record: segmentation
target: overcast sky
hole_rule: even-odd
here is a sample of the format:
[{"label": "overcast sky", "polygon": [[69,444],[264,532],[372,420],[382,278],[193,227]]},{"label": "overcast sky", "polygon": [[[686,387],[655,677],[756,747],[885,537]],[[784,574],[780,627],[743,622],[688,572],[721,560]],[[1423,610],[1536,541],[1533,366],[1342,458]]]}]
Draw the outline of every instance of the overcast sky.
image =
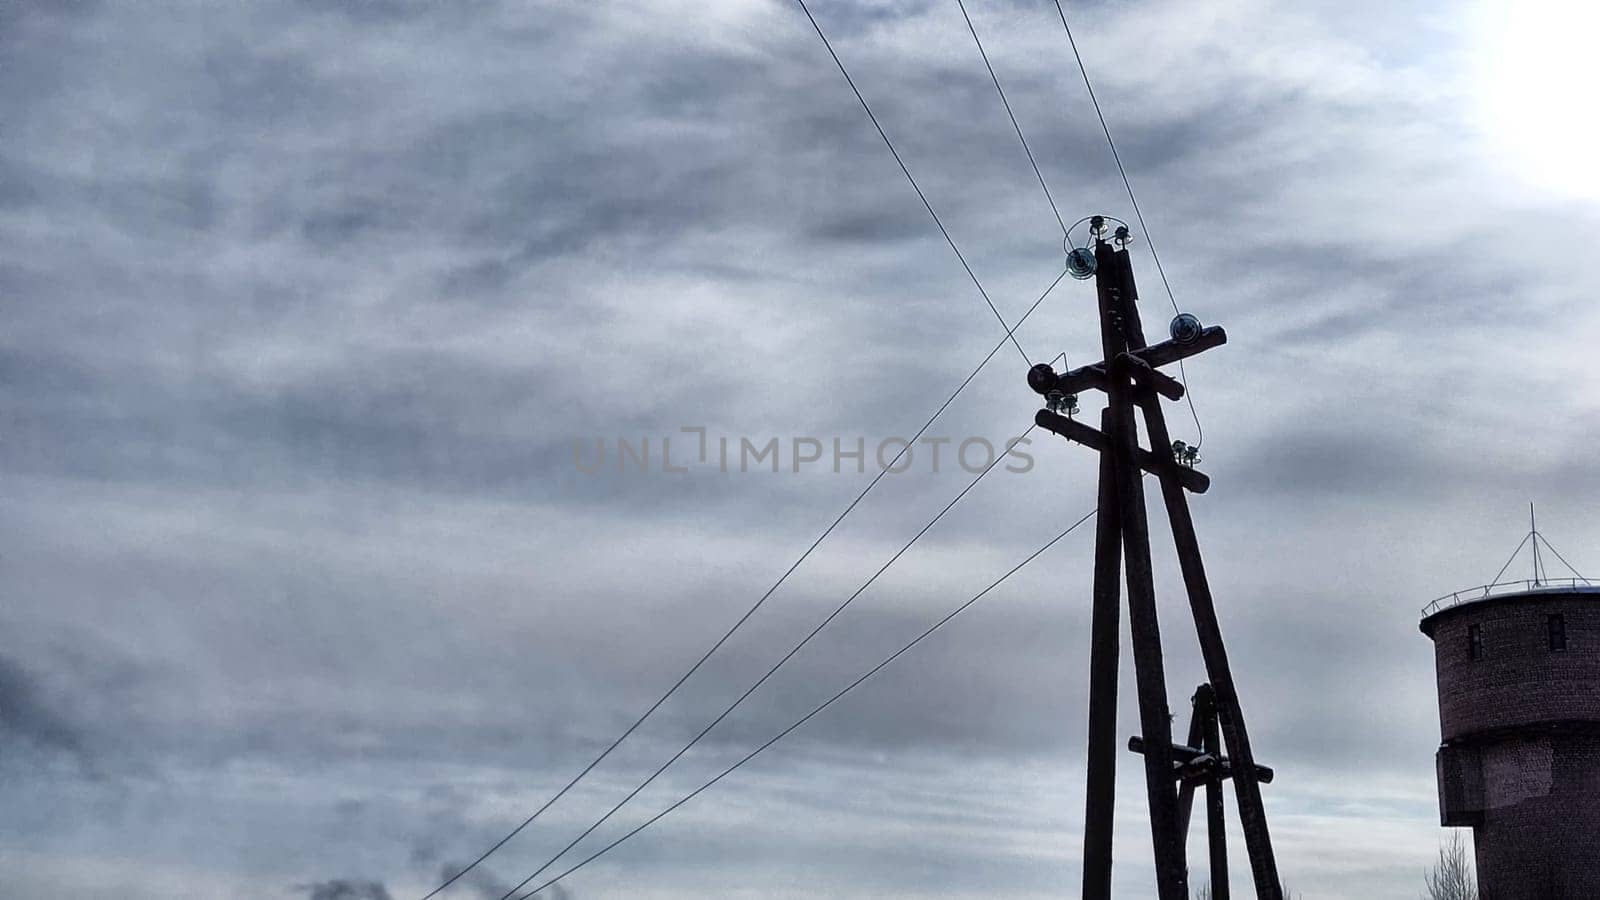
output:
[{"label": "overcast sky", "polygon": [[[523,818],[605,746],[783,573],[870,479],[879,442],[912,435],[1004,334],[793,2],[46,3],[0,2],[0,484],[0,894],[19,897],[416,898]],[[1438,842],[1432,649],[1415,625],[1424,602],[1494,576],[1539,502],[1542,529],[1573,565],[1600,568],[1596,275],[1600,214],[1591,129],[1560,93],[1594,83],[1544,71],[1580,22],[1463,3],[1070,2],[1077,36],[1180,305],[1231,338],[1187,367],[1214,487],[1192,503],[1258,758],[1279,772],[1265,794],[1285,880],[1307,898],[1414,898]],[[738,773],[564,884],[567,898],[1075,896],[1079,885],[1091,528],[1082,528],[913,652]],[[817,2],[813,10],[1003,317],[1014,322],[1063,270],[1061,234],[953,1]],[[939,472],[920,444],[906,473],[887,476],[736,637],[601,769],[448,896],[497,898],[653,769],[897,551],[972,478],[950,456],[967,437],[998,444],[1025,431],[1038,404],[1015,348],[1004,347],[928,432],[949,439]],[[1092,452],[1034,434],[1024,473],[996,469],[804,651],[594,839],[619,835],[792,721],[1094,507]],[[1131,214],[1051,2],[975,0],[968,7],[1064,216]],[[1032,360],[1098,357],[1092,286],[1066,279],[1016,334]],[[1161,515],[1153,519],[1170,693],[1181,731],[1201,671]],[[1154,896],[1139,758],[1120,759],[1117,896]],[[1143,237],[1133,246],[1148,330],[1160,336],[1170,315]],[[780,470],[737,464],[739,440],[779,440]],[[617,471],[617,438],[650,445],[647,471]],[[866,473],[832,463],[833,440],[867,447]],[[827,452],[793,472],[795,438],[815,438]],[[1139,730],[1125,653],[1122,732]],[[1169,407],[1175,437],[1199,439],[1183,405]],[[1235,885],[1249,872],[1235,835]]]}]

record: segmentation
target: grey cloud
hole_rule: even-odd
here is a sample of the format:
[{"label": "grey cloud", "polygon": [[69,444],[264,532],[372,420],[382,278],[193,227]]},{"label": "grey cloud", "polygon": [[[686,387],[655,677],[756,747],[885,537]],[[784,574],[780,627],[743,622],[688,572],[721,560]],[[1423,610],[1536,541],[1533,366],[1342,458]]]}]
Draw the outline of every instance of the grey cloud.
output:
[{"label": "grey cloud", "polygon": [[[779,576],[870,476],[576,475],[571,439],[676,435],[680,424],[751,436],[909,434],[1001,334],[796,8],[787,3],[636,6],[366,3],[222,6],[179,17],[119,4],[0,8],[0,118],[15,124],[0,155],[0,380],[6,635],[7,738],[149,765],[95,785],[31,759],[29,784],[0,783],[0,800],[25,812],[0,838],[29,848],[28,883],[71,884],[83,846],[144,864],[127,889],[159,897],[174,870],[240,897],[263,872],[278,886],[350,870],[385,876],[304,887],[403,894],[444,859],[472,858],[592,757]],[[1229,329],[1230,344],[1188,365],[1215,488],[1194,503],[1257,743],[1284,772],[1272,799],[1288,815],[1286,869],[1312,868],[1340,895],[1409,898],[1433,837],[1430,682],[1414,609],[1500,551],[1491,522],[1532,494],[1553,503],[1551,536],[1580,566],[1593,533],[1592,400],[1583,394],[1593,277],[1563,261],[1594,227],[1593,213],[1520,195],[1473,148],[1434,13],[1413,5],[1273,7],[1241,3],[1068,6],[1181,305]],[[603,896],[804,886],[841,895],[1044,892],[1073,879],[1074,800],[1039,796],[1080,776],[1088,539],[1065,545],[757,763],[574,884]],[[1060,237],[953,3],[818,4],[818,17],[1004,315],[1016,316],[1060,269]],[[1092,506],[1093,459],[1082,449],[1039,439],[1031,475],[987,482],[639,806],[655,810],[834,691]],[[653,768],[892,554],[967,478],[888,478],[750,624],[583,790],[490,867],[494,884]],[[1125,200],[1049,4],[972,4],[972,11],[1064,214],[1124,210]],[[1034,413],[1014,351],[1007,347],[935,427],[938,434],[1014,435]],[[1088,287],[1068,282],[1017,336],[1034,358],[1096,356]],[[1173,571],[1161,573],[1174,707],[1199,676]],[[1358,772],[1395,787],[1371,823],[1327,816],[1327,785]],[[1135,246],[1148,332],[1165,326],[1164,297],[1143,241]],[[1329,869],[1314,830],[1373,872]],[[1185,409],[1172,408],[1174,436],[1193,439]],[[1132,896],[1146,872],[1118,863]],[[918,850],[935,822],[940,859]]]},{"label": "grey cloud", "polygon": [[[512,884],[503,880],[483,865],[468,871],[457,883],[482,900],[500,900],[512,890]],[[558,883],[541,892],[538,896],[554,900],[572,900],[576,895],[567,889],[565,885]],[[448,879],[465,868],[466,862],[457,862],[441,866],[438,875],[440,882]],[[531,883],[522,890],[535,886]]]},{"label": "grey cloud", "polygon": [[85,751],[84,732],[48,700],[37,680],[14,660],[0,655],[0,732],[12,740],[33,744],[39,748],[64,751],[73,754],[81,754]]},{"label": "grey cloud", "polygon": [[311,900],[392,900],[392,896],[382,882],[342,879],[333,879],[325,881],[302,885],[297,888]]},{"label": "grey cloud", "polygon": [[1249,483],[1249,491],[1269,495],[1288,491],[1301,496],[1336,494],[1347,496],[1374,496],[1428,489],[1418,482],[1420,472],[1435,480],[1431,493],[1449,493],[1464,473],[1448,459],[1442,460],[1419,445],[1416,437],[1398,434],[1389,437],[1308,426],[1302,429],[1284,432],[1279,439],[1248,457],[1230,461],[1227,471],[1236,481]]}]

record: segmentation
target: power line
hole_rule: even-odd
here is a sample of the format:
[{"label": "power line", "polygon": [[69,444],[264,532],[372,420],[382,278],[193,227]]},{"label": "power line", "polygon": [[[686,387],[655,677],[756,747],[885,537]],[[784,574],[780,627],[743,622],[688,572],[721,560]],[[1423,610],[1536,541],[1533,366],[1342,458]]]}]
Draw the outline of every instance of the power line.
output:
[{"label": "power line", "polygon": [[963,16],[1006,111],[1041,187],[1065,235],[1067,231],[1067,227],[1049,189],[1023,132],[1009,103],[1003,88],[988,57],[965,6],[963,0],[957,0]]},{"label": "power line", "polygon": [[1193,395],[1187,382],[1186,372],[1184,362],[1181,358],[1178,362],[1180,373],[1180,380],[1185,389],[1185,399],[1191,413],[1191,417],[1196,428],[1196,440],[1193,448],[1198,451],[1203,444],[1204,432],[1194,404]]},{"label": "power line", "polygon": [[1039,307],[1065,276],[1064,270],[1051,283],[969,374],[931,415],[891,460],[822,532],[759,599],[656,701],[582,770],[530,815],[470,863],[446,879],[420,900],[430,900],[483,862],[531,824],[565,795],[614,751],[671,697],[753,616],[787,579],[858,505],[991,361],[994,356]]},{"label": "power line", "polygon": [[589,864],[674,811],[753,759],[870,678],[969,608],[1043,553],[1095,515],[1096,511],[1092,510],[1024,559],[977,594],[951,611],[897,651],[858,677],[797,721],[781,731],[714,777],[652,817],[581,861],[518,898],[525,900]]},{"label": "power line", "polygon": [[1005,330],[1004,337],[889,463],[757,601],[672,686],[591,762],[533,813],[466,866],[445,880],[420,900],[430,900],[484,861],[532,823],[605,759],[675,693],[743,625],[831,533],[973,379],[1008,339],[1027,363],[1032,362],[1013,334],[1060,281],[1065,273],[1061,273],[1015,325],[1007,327],[997,308],[903,160],[816,20],[803,0],[799,0],[800,6],[895,160],[989,308]]},{"label": "power line", "polygon": [[1093,89],[1091,80],[1067,21],[1060,0],[1054,0],[1076,61],[1122,180],[1141,229],[1150,246],[1152,255],[1165,290],[1176,313],[1180,312],[1165,274],[1153,239],[1141,211],[1100,105]]},{"label": "power line", "polygon": [[[556,862],[652,783],[736,709],[825,629],[907,552],[1006,457],[1007,453],[1000,453],[927,523],[874,573],[736,699],[665,762],[614,805],[602,816],[574,838],[535,871],[505,893],[499,900],[506,900]],[[1018,440],[1025,439],[1036,426],[1031,425]]]},{"label": "power line", "polygon": [[[837,54],[804,0],[796,0],[821,39],[826,49],[850,87],[905,176],[908,180],[954,253],[1002,328],[1006,327],[1002,316],[954,241],[948,230],[913,176]],[[1027,364],[1031,366],[1032,361],[1008,329],[1007,335]]]},{"label": "power line", "polygon": [[[1137,220],[1148,244],[1161,282],[1175,314],[1181,314],[1159,256],[1155,241],[1145,220],[1093,87],[1092,82],[1073,35],[1060,0],[1054,0],[1059,16],[1090,99],[1093,106]],[[1203,431],[1186,378],[1186,372],[1180,359],[1179,364],[1180,378],[1185,388],[1185,398],[1197,431],[1196,450],[1203,444]]]}]

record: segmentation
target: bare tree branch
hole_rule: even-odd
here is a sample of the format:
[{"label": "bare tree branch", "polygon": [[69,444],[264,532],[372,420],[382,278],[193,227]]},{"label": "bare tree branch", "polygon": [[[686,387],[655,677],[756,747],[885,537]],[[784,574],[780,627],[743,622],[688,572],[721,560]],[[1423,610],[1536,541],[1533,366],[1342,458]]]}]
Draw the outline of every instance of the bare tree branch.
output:
[{"label": "bare tree branch", "polygon": [[1478,900],[1478,891],[1475,883],[1473,863],[1461,831],[1452,832],[1450,839],[1440,845],[1438,859],[1432,870],[1425,874],[1425,891],[1422,896],[1423,900]]}]

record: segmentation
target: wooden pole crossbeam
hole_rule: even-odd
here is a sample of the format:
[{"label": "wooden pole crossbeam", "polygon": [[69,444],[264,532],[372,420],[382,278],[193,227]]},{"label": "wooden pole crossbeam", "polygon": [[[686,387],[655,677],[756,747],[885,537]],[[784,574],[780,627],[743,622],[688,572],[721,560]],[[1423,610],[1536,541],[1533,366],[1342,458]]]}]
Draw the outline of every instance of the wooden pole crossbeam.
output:
[{"label": "wooden pole crossbeam", "polygon": [[[1184,488],[1195,493],[1205,493],[1209,488],[1211,479],[1198,470],[1178,464],[1171,456],[1168,450],[1165,456],[1138,447],[1134,454],[1134,459],[1140,469],[1149,473],[1177,479]],[[1038,426],[1070,440],[1100,451],[1108,451],[1111,446],[1111,440],[1106,434],[1080,422],[1047,410],[1038,410],[1034,420]]]},{"label": "wooden pole crossbeam", "polygon": [[1112,369],[1115,374],[1130,376],[1140,385],[1149,388],[1174,401],[1182,399],[1186,390],[1181,382],[1152,367],[1140,357],[1124,352],[1115,359]]},{"label": "wooden pole crossbeam", "polygon": [[[1057,390],[1064,393],[1079,393],[1088,389],[1106,391],[1109,379],[1102,365],[1088,366],[1058,375],[1047,364],[1040,367],[1040,375],[1030,383],[1044,386],[1043,395]],[[1155,389],[1164,396],[1175,401],[1183,398],[1185,390],[1183,383],[1145,365],[1143,370],[1134,374],[1138,377],[1146,378]]]},{"label": "wooden pole crossbeam", "polygon": [[[1205,749],[1186,744],[1176,744],[1171,747],[1175,778],[1204,780],[1212,777],[1225,780],[1233,776],[1233,763],[1225,756],[1218,757]],[[1262,783],[1271,783],[1275,777],[1275,772],[1271,767],[1255,764],[1256,779]],[[1127,747],[1131,752],[1143,754],[1146,742],[1139,735],[1128,738]]]},{"label": "wooden pole crossbeam", "polygon": [[[1226,343],[1227,337],[1222,326],[1211,326],[1203,329],[1195,340],[1185,343],[1170,340],[1144,348],[1128,350],[1128,355],[1152,371]],[[1055,380],[1049,381],[1042,371],[1049,366],[1034,367],[1040,374],[1029,379],[1030,387],[1042,395],[1054,390],[1064,393],[1078,393],[1091,389],[1105,391],[1110,381],[1103,361],[1058,374],[1051,373]],[[1183,398],[1182,383],[1156,372],[1160,393],[1175,401]]]},{"label": "wooden pole crossbeam", "polygon": [[[1036,414],[1036,425],[1100,452],[1100,487],[1094,575],[1083,881],[1084,900],[1106,900],[1110,895],[1115,776],[1119,595],[1122,581],[1127,585],[1129,627],[1142,732],[1128,744],[1143,757],[1158,893],[1161,900],[1186,900],[1188,893],[1185,841],[1196,787],[1205,787],[1213,897],[1226,900],[1228,889],[1221,784],[1233,780],[1258,900],[1283,900],[1259,786],[1273,781],[1272,769],[1254,763],[1188,507],[1186,492],[1204,493],[1210,479],[1174,459],[1160,398],[1183,398],[1183,384],[1156,370],[1227,342],[1221,327],[1202,328],[1194,339],[1145,345],[1128,253],[1097,240],[1094,248],[1103,361],[1058,376],[1048,364],[1032,367],[1027,382],[1039,394],[1097,389],[1108,395],[1099,430],[1048,410]],[[1194,697],[1195,714],[1186,743],[1173,742],[1155,597],[1143,475],[1157,475],[1209,681]],[[1139,447],[1134,412],[1142,412],[1152,451]]]}]

